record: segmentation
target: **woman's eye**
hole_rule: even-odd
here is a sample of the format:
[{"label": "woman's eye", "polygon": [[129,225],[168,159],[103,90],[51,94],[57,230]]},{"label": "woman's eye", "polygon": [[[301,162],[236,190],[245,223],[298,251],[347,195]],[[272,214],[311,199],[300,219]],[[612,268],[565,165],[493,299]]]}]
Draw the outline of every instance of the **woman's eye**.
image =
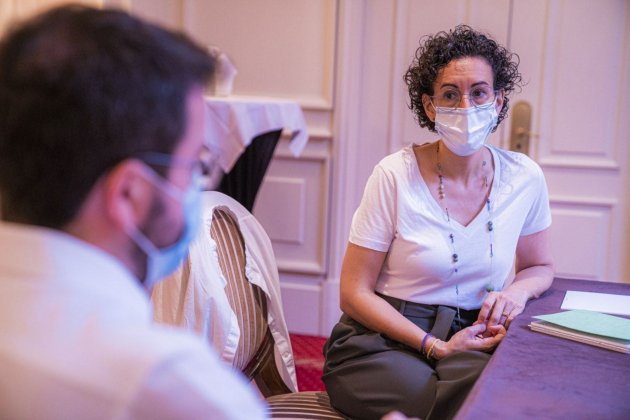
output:
[{"label": "woman's eye", "polygon": [[471,96],[474,98],[484,98],[488,96],[488,92],[482,89],[476,89],[471,92]]},{"label": "woman's eye", "polygon": [[448,91],[443,93],[443,98],[447,100],[454,100],[458,98],[459,96],[460,95],[456,92],[452,91]]}]

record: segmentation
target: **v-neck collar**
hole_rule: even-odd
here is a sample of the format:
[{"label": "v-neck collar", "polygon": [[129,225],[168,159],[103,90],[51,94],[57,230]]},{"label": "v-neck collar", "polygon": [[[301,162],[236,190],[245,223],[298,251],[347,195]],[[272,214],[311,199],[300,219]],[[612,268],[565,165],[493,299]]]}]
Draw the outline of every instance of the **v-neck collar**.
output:
[{"label": "v-neck collar", "polygon": [[[413,149],[414,143],[407,148],[410,154],[412,177],[414,184],[418,185],[427,202],[437,216],[438,219],[443,220],[445,224],[449,224],[443,209],[431,193],[427,184],[421,173],[419,165]],[[475,231],[478,224],[487,224],[487,218],[483,217],[487,212],[485,204],[467,225],[462,224],[454,218],[450,218],[450,226],[460,233],[467,234]],[[500,161],[496,152],[493,146],[486,144],[485,146],[491,153],[494,165],[494,174],[488,198],[490,199],[490,205],[493,205],[492,201],[496,195],[500,174]]]}]

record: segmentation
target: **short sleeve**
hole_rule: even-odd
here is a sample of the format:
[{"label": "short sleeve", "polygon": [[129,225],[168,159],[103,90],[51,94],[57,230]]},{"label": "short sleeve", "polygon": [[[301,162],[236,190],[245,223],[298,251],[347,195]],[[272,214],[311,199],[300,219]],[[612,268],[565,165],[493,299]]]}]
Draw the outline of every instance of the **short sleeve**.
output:
[{"label": "short sleeve", "polygon": [[382,252],[387,252],[394,237],[396,226],[396,199],[395,180],[392,173],[386,172],[379,164],[374,170],[367,182],[361,202],[353,217],[349,240],[352,243],[363,247]]},{"label": "short sleeve", "polygon": [[525,222],[521,231],[521,236],[533,234],[541,231],[547,228],[551,225],[551,214],[547,186],[544,175],[541,169],[536,163],[532,161],[533,166],[535,170],[535,179],[531,184],[535,186],[532,191],[533,199],[528,213],[526,217]]}]

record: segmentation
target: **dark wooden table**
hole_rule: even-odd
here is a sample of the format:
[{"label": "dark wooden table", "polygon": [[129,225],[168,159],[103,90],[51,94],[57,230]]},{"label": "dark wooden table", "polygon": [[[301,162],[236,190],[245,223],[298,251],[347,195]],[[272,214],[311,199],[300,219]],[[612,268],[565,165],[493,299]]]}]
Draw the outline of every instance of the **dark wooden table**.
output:
[{"label": "dark wooden table", "polygon": [[499,346],[460,410],[456,419],[630,419],[630,354],[621,353],[531,331],[528,325],[532,320],[532,316],[559,312],[566,290],[573,290],[630,295],[630,284],[609,283],[579,280],[555,279],[550,289],[538,299],[529,302],[524,313],[515,319],[505,338]]}]

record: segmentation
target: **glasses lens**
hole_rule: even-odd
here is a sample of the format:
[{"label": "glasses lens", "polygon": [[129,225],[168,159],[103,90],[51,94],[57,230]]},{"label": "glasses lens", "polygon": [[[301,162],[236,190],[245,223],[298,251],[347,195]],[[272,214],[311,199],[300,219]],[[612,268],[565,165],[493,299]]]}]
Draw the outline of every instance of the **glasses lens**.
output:
[{"label": "glasses lens", "polygon": [[452,89],[447,89],[437,93],[433,98],[434,103],[437,107],[450,108],[457,108],[461,101],[461,96],[458,90]]},{"label": "glasses lens", "polygon": [[490,88],[491,87],[485,86],[475,88],[470,92],[469,97],[472,102],[474,106],[479,107],[485,106],[490,104],[494,102],[495,96],[495,91]]},{"label": "glasses lens", "polygon": [[434,104],[438,107],[457,109],[462,103],[462,96],[466,96],[468,99],[470,104],[476,107],[482,107],[487,106],[493,103],[495,99],[496,93],[493,89],[488,86],[480,86],[473,88],[468,94],[462,95],[457,89],[445,89],[432,97]]}]

